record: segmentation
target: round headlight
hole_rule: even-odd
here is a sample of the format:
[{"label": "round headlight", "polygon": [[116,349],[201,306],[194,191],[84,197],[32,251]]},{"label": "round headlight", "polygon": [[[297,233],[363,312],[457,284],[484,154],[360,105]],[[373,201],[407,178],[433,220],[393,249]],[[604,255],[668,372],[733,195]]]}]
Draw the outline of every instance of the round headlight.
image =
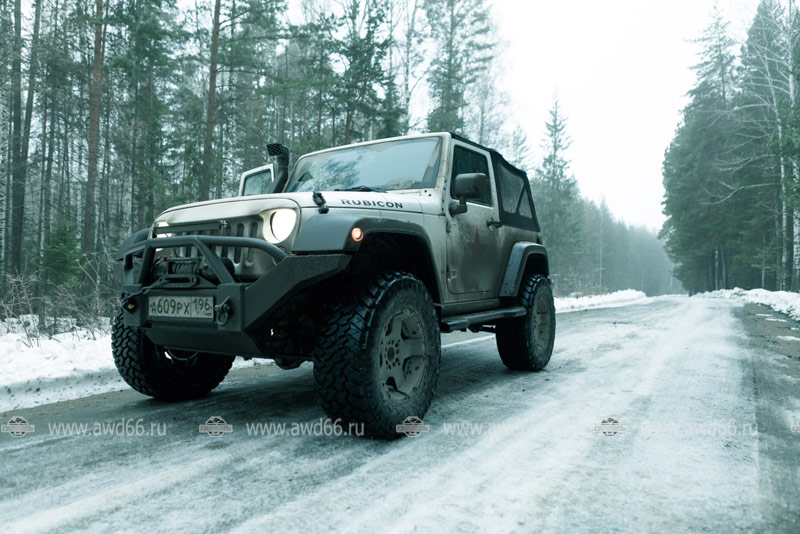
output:
[{"label": "round headlight", "polygon": [[291,234],[295,225],[297,217],[295,211],[291,209],[277,209],[269,217],[269,227],[271,236],[265,234],[266,240],[276,243],[286,240]]}]

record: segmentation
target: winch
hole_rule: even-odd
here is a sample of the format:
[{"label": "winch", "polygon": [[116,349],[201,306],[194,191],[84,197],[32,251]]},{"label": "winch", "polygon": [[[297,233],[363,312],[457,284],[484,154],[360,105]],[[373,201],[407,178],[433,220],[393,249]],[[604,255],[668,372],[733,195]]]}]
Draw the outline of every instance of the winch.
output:
[{"label": "winch", "polygon": [[[156,261],[152,268],[152,273],[155,279],[161,279],[170,284],[195,285],[197,276],[201,276],[205,279],[214,283],[221,282],[202,256],[196,256],[194,257],[165,257]],[[219,259],[227,271],[235,278],[234,265],[230,258],[223,257]]]}]

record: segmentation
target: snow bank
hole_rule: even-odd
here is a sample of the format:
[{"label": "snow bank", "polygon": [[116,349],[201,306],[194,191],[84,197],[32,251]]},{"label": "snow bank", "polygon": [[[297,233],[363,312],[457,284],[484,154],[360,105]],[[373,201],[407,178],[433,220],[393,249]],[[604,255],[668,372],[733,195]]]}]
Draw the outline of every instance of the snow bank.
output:
[{"label": "snow bank", "polygon": [[613,307],[626,305],[643,302],[650,300],[642,291],[628,289],[608,294],[591,296],[573,297],[555,298],[555,305],[557,312],[576,311],[597,308]]},{"label": "snow bank", "polygon": [[50,339],[41,339],[37,342],[29,340],[18,334],[10,334],[0,335],[0,387],[31,379],[31,370],[36,369],[36,377],[41,380],[46,380],[110,368],[110,338],[106,335],[91,337],[79,331],[71,334],[59,334]]},{"label": "snow bank", "polygon": [[85,331],[56,335],[49,339],[32,340],[15,333],[0,334],[0,412],[20,407],[50,403],[120,389],[124,386],[114,370],[110,352],[110,339],[108,335],[91,336]]},{"label": "snow bank", "polygon": [[[110,335],[106,334],[97,335],[85,329],[66,334],[59,334],[48,339],[30,340],[21,334],[9,333],[0,335],[0,412],[6,412],[14,409],[74,399],[128,388],[117,372],[113,362]],[[272,360],[245,360],[237,358],[233,369],[268,363]]]},{"label": "snow bank", "polygon": [[697,297],[704,298],[719,298],[735,300],[741,300],[745,302],[765,305],[796,320],[800,321],[800,293],[795,293],[784,291],[772,291],[761,289],[744,290],[739,288],[735,288],[730,290],[720,290],[698,294]]}]

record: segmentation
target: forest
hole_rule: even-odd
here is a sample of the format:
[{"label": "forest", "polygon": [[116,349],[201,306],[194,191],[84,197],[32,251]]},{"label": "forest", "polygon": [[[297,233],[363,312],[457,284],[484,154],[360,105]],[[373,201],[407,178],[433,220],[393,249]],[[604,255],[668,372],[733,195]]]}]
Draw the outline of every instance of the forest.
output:
[{"label": "forest", "polygon": [[[631,288],[654,294],[682,291],[659,238],[645,228],[632,227],[614,217],[605,204],[583,199],[570,169],[567,120],[557,101],[542,104],[552,108],[547,124],[533,126],[516,122],[502,85],[503,47],[489,3],[479,0],[301,0],[0,0],[0,214],[3,218],[0,247],[0,316],[28,313],[44,316],[110,316],[119,292],[111,274],[114,252],[132,232],[150,225],[161,210],[176,204],[235,195],[240,172],[268,163],[266,144],[277,141],[291,147],[293,158],[321,148],[423,131],[453,131],[498,150],[528,173],[551,261],[556,294],[595,293]],[[737,254],[720,243],[714,254],[734,263]],[[793,170],[790,155],[775,155],[785,173]],[[674,251],[678,230],[673,217],[667,236]],[[525,130],[541,132],[541,143],[529,143]],[[777,259],[770,257],[765,270],[774,278]],[[724,95],[723,104],[732,105],[734,95]],[[684,257],[673,252],[687,273]],[[776,235],[763,234],[771,245]]]},{"label": "forest", "polygon": [[743,44],[739,44],[731,37],[728,23],[719,10],[715,10],[706,31],[698,41],[701,51],[696,69],[697,83],[689,94],[689,103],[683,111],[682,121],[666,153],[663,166],[666,222],[661,231],[671,257],[676,263],[675,275],[691,293],[733,287],[799,291],[800,287],[800,100],[797,93],[800,80],[800,18],[792,0],[785,6],[776,0],[761,0]]}]

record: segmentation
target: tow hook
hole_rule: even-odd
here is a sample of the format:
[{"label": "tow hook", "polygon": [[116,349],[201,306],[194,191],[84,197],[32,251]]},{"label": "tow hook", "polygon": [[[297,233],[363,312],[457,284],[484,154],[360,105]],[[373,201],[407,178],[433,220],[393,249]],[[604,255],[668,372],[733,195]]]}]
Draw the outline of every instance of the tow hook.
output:
[{"label": "tow hook", "polygon": [[222,303],[216,306],[217,318],[217,324],[221,326],[225,325],[228,321],[233,308],[230,302],[230,297],[226,297]]}]

